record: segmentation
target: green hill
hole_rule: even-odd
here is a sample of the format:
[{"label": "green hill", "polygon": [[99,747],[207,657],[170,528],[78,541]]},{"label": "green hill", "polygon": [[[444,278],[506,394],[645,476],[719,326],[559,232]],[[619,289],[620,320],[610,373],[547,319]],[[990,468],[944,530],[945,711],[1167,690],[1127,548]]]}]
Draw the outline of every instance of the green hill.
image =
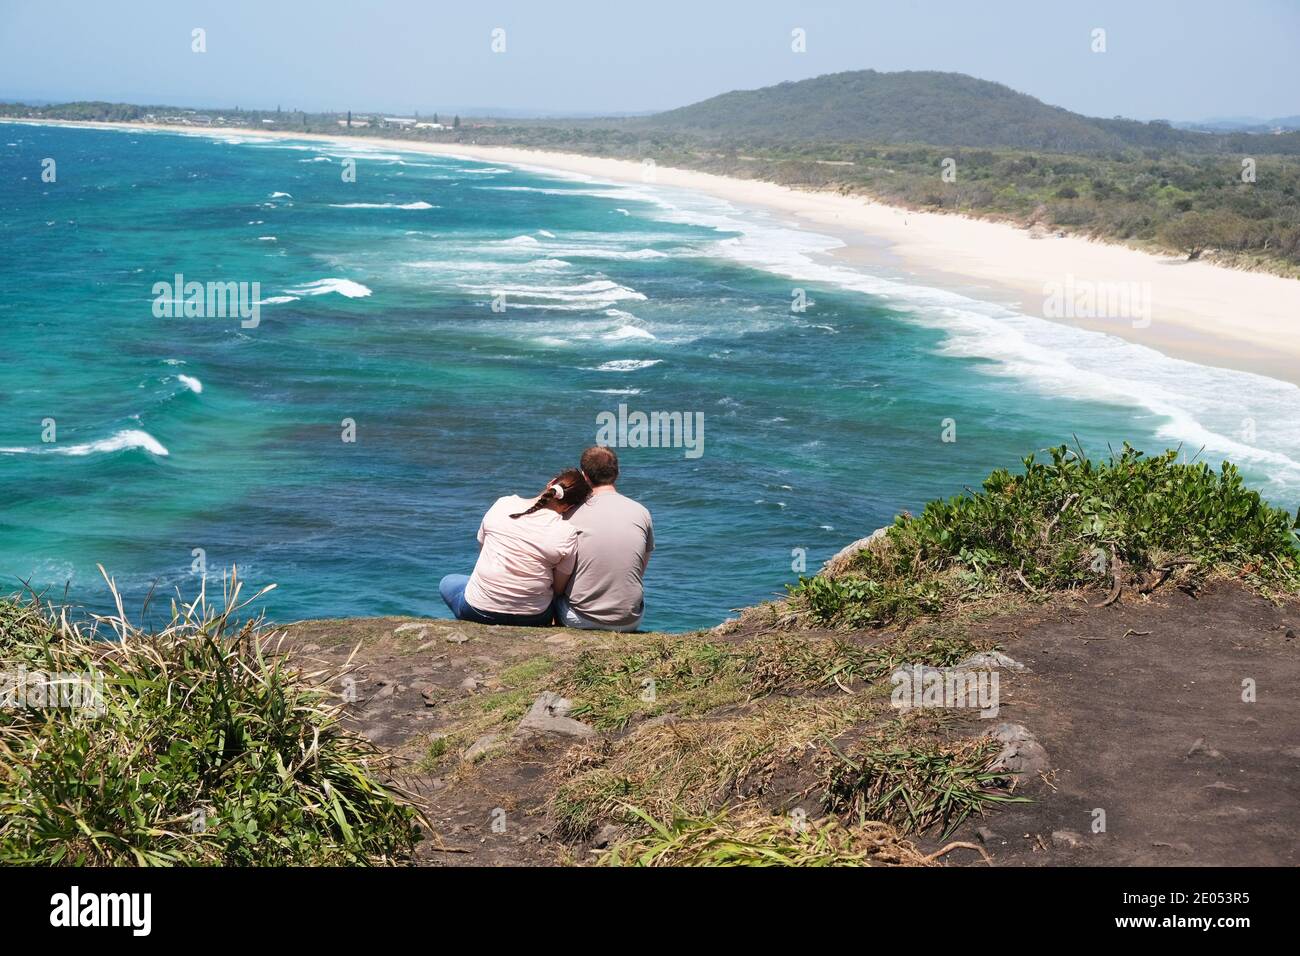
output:
[{"label": "green hill", "polygon": [[1043,102],[999,84],[957,73],[927,71],[883,72],[867,70],[838,73],[754,90],[730,92],[684,107],[632,121],[630,125],[670,132],[749,140],[862,141],[877,143],[922,143],[970,147],[1031,149],[1070,153],[1103,151],[1135,147],[1223,149],[1229,137],[1176,129],[1164,122],[1089,118]]}]

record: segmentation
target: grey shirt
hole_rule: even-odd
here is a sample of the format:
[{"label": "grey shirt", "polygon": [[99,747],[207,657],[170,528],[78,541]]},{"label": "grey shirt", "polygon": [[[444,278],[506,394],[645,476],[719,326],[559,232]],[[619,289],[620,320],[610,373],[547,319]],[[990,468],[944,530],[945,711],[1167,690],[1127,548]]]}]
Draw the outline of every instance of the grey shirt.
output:
[{"label": "grey shirt", "polygon": [[643,575],[647,560],[655,545],[651,515],[645,507],[615,491],[594,494],[566,519],[578,533],[576,565],[567,590],[567,597],[572,609],[593,622],[612,627],[635,625],[644,612]]}]

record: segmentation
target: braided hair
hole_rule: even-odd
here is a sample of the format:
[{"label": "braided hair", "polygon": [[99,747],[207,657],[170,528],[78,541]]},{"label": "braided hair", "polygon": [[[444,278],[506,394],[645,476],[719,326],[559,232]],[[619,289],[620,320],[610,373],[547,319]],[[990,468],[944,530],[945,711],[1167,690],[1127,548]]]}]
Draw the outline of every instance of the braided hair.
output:
[{"label": "braided hair", "polygon": [[509,515],[515,519],[531,514],[546,507],[552,502],[562,502],[566,511],[584,503],[591,494],[591,487],[580,469],[566,469],[553,478],[531,507],[525,511]]}]

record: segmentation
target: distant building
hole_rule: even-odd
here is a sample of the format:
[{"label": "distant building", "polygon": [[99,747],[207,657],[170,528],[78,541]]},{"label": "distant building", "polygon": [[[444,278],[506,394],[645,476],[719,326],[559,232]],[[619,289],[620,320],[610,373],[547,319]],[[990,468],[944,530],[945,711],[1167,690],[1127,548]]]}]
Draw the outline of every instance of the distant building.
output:
[{"label": "distant building", "polygon": [[417,125],[416,120],[411,118],[395,117],[384,117],[383,120],[386,123],[402,126]]},{"label": "distant building", "polygon": [[416,128],[421,129],[442,130],[447,128],[443,124],[435,122],[418,122],[414,124]]}]

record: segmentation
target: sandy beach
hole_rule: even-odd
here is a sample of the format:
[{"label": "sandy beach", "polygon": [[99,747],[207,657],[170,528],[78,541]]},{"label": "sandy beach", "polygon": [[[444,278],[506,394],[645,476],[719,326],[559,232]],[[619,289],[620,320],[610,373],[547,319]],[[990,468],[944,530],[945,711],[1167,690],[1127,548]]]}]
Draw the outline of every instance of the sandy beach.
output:
[{"label": "sandy beach", "polygon": [[[650,181],[642,164],[623,160],[502,147],[458,146],[421,146],[421,151],[546,168],[621,183],[652,183],[700,191],[741,205],[771,209],[814,231],[834,235],[847,243],[836,256],[876,272],[900,276],[1013,307],[1024,313],[1112,333],[1165,354],[1205,364],[1254,372],[1300,384],[1300,281],[1149,254],[1119,245],[1051,234],[1038,238],[1019,226],[956,215],[913,211],[854,196],[798,190],[772,183],[737,179],[682,169],[656,167]],[[1098,304],[1093,315],[1062,309],[1058,292],[1074,291],[1078,303],[1091,289]],[[1109,295],[1113,307],[1109,310],[1099,304]],[[1122,300],[1131,292],[1129,308]]]},{"label": "sandy beach", "polygon": [[383,146],[392,149],[536,167],[610,182],[659,185],[699,191],[742,206],[765,208],[805,228],[842,239],[846,245],[833,256],[878,274],[956,291],[1043,318],[1107,332],[1171,356],[1213,366],[1239,369],[1300,385],[1300,280],[1148,254],[1128,247],[951,214],[914,211],[856,196],[798,190],[780,185],[622,160],[510,147],[423,143],[377,137],[346,137],[237,129],[204,129],[126,124],[70,123],[74,125],[164,130],[204,136],[243,135]]}]

